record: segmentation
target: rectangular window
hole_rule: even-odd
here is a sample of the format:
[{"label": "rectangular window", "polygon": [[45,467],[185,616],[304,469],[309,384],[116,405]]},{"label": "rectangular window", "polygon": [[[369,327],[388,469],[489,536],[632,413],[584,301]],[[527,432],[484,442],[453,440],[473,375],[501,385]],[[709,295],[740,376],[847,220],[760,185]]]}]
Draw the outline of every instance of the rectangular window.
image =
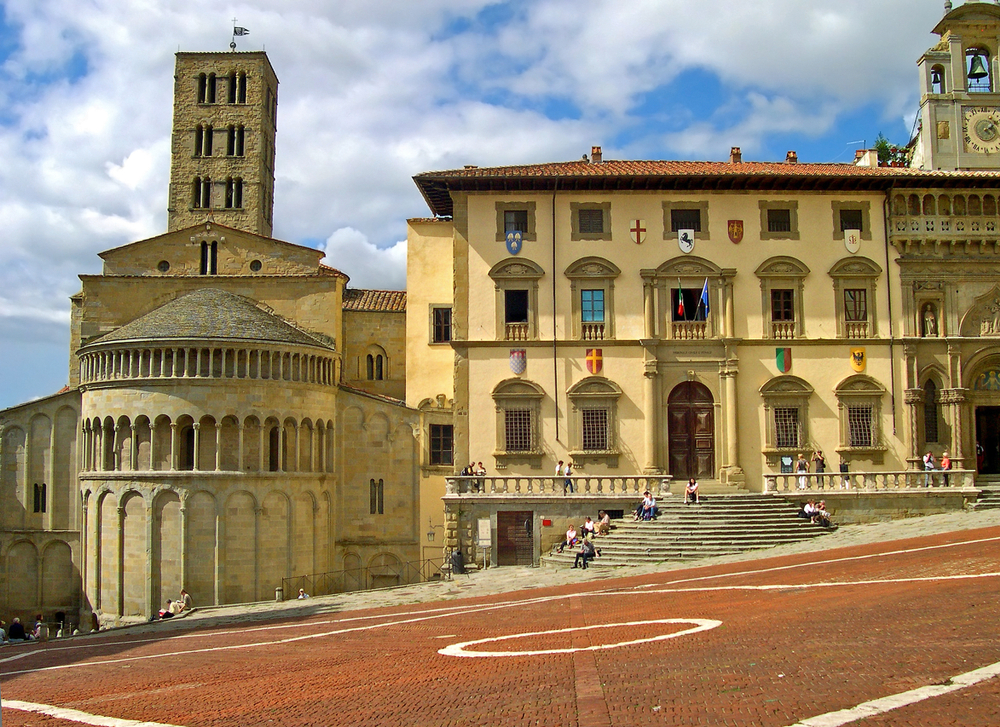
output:
[{"label": "rectangular window", "polygon": [[381,478],[380,480],[370,479],[370,514],[384,514],[384,482]]},{"label": "rectangular window", "polygon": [[840,231],[855,230],[863,230],[863,211],[860,209],[840,209]]},{"label": "rectangular window", "polygon": [[505,233],[514,232],[520,232],[524,234],[528,232],[528,210],[504,210],[504,227]]},{"label": "rectangular window", "polygon": [[791,225],[791,210],[780,208],[771,208],[767,210],[767,218],[768,232],[790,232],[792,228]]},{"label": "rectangular window", "polygon": [[512,452],[524,452],[531,451],[532,447],[531,427],[532,423],[531,409],[505,409],[504,414],[505,436],[506,450]]},{"label": "rectangular window", "polygon": [[671,288],[671,318],[672,322],[685,321],[707,321],[707,315],[702,297],[702,289],[683,289]]},{"label": "rectangular window", "polygon": [[430,424],[430,465],[453,465],[453,425],[444,425]]},{"label": "rectangular window", "polygon": [[607,409],[582,409],[582,447],[584,451],[605,451],[609,450],[608,441],[608,429],[609,413]]},{"label": "rectangular window", "polygon": [[771,313],[772,321],[794,321],[793,290],[783,289],[773,289],[771,292]]},{"label": "rectangular window", "polygon": [[583,322],[604,322],[604,289],[598,290],[581,290],[581,318]]},{"label": "rectangular window", "polygon": [[845,320],[848,322],[867,322],[868,318],[867,307],[867,290],[863,289],[844,289]]},{"label": "rectangular window", "polygon": [[873,432],[873,405],[868,405],[848,405],[848,414],[849,447],[875,447]]},{"label": "rectangular window", "polygon": [[509,324],[514,323],[528,323],[528,290],[505,290],[505,322]]},{"label": "rectangular window", "polygon": [[799,448],[799,409],[794,407],[776,407],[774,411],[775,435],[775,447],[780,448]]},{"label": "rectangular window", "polygon": [[451,308],[446,308],[442,307],[432,309],[432,342],[439,343],[451,341],[451,328],[452,312]]},{"label": "rectangular window", "polygon": [[604,231],[604,213],[603,209],[591,209],[586,208],[578,210],[579,233],[584,234],[602,234]]},{"label": "rectangular window", "polygon": [[701,210],[697,208],[693,209],[670,209],[671,223],[671,231],[675,232],[686,229],[701,233]]}]

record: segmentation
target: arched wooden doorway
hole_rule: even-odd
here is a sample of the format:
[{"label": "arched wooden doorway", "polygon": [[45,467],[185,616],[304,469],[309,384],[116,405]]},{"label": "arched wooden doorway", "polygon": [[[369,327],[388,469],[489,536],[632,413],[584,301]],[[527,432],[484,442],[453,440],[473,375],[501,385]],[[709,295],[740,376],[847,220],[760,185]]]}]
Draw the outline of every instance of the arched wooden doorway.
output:
[{"label": "arched wooden doorway", "polygon": [[691,477],[715,479],[714,402],[710,389],[697,382],[687,381],[674,388],[668,397],[668,437],[670,473],[675,480],[686,480]]}]

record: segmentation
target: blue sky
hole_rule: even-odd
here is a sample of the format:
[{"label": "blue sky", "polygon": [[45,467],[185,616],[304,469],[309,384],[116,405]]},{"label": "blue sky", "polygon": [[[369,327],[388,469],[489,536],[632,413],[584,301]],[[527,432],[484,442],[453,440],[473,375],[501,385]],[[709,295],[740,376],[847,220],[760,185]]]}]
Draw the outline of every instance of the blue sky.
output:
[{"label": "blue sky", "polygon": [[280,80],[274,236],[327,250],[327,262],[349,273],[355,287],[405,287],[405,219],[429,214],[410,177],[425,170],[570,160],[602,145],[605,158],[722,159],[737,145],[747,160],[783,160],[788,149],[807,162],[850,161],[863,139],[870,146],[880,132],[899,144],[907,141],[918,106],[916,59],[937,40],[930,32],[943,13],[942,0],[346,0],[242,2],[212,7],[178,0],[1,0],[0,7],[0,226],[3,255],[0,279],[0,409],[56,391],[67,382],[69,297],[80,289],[78,274],[100,272],[98,252],[165,231],[174,52],[228,49],[233,18],[251,34],[238,40],[242,50],[266,49]]}]

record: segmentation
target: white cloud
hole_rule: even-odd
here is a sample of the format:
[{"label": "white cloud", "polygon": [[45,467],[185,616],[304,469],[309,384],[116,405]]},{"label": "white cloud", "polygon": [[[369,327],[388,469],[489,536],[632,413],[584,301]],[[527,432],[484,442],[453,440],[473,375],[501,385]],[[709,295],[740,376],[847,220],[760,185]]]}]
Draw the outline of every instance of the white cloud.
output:
[{"label": "white cloud", "polygon": [[350,278],[349,287],[356,288],[403,290],[406,286],[406,241],[402,240],[389,247],[379,248],[372,244],[362,232],[352,228],[343,228],[334,232],[320,248],[326,253],[322,263],[348,274]]}]

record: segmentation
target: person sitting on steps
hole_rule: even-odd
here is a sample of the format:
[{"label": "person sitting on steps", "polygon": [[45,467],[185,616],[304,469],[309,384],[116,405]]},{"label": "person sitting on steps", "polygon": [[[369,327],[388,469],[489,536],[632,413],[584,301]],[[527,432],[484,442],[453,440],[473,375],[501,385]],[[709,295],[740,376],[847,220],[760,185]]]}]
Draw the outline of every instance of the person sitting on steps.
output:
[{"label": "person sitting on steps", "polygon": [[685,504],[690,504],[692,501],[696,504],[700,504],[698,489],[699,486],[696,480],[692,476],[689,480],[685,487]]},{"label": "person sitting on steps", "polygon": [[559,553],[562,553],[565,547],[573,547],[577,542],[577,532],[575,529],[574,525],[570,524],[566,532],[565,540],[557,546]]},{"label": "person sitting on steps", "polygon": [[581,544],[580,550],[577,552],[573,568],[581,567],[586,570],[588,561],[596,557],[596,548],[590,538],[584,538]]}]

